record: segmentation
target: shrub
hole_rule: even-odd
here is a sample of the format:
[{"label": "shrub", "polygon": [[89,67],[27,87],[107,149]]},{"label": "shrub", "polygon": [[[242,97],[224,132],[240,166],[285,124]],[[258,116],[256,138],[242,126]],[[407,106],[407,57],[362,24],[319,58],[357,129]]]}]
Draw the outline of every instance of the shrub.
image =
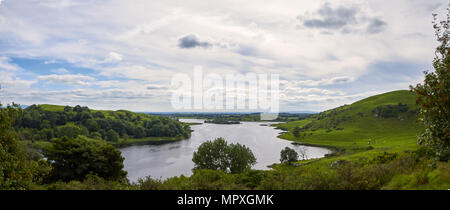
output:
[{"label": "shrub", "polygon": [[298,153],[294,150],[288,147],[285,147],[280,153],[280,159],[281,163],[291,164],[293,162],[298,161]]},{"label": "shrub", "polygon": [[102,178],[96,175],[92,174],[88,174],[83,181],[74,180],[67,182],[59,181],[46,186],[47,190],[123,190],[132,189],[132,187],[126,184],[120,182],[114,181],[109,181]]},{"label": "shrub", "polygon": [[238,173],[246,171],[250,169],[252,165],[256,164],[256,159],[253,154],[249,148],[243,145],[238,144],[232,144],[228,145],[226,141],[222,138],[218,138],[213,141],[209,141],[202,143],[194,154],[193,153],[194,170],[199,169],[205,169],[220,170],[224,172]]},{"label": "shrub", "polygon": [[12,106],[8,106],[5,108],[0,108],[0,189],[4,190],[9,189],[13,190],[32,189],[42,182],[43,177],[47,175],[50,169],[46,161],[42,160],[36,161],[30,158],[16,139],[16,134],[13,125],[20,114],[21,116],[22,110],[17,105],[13,104]]},{"label": "shrub", "polygon": [[51,172],[51,180],[60,180],[65,181],[76,180],[81,181],[85,179],[88,174],[95,174],[107,180],[113,180],[122,181],[126,180],[126,173],[123,169],[123,158],[120,152],[111,145],[103,141],[90,139],[80,136],[74,139],[71,139],[64,137],[60,139],[56,139],[50,148],[45,148],[44,153],[53,168]]},{"label": "shrub", "polygon": [[[448,33],[450,25],[450,14],[447,14],[447,20],[436,23],[436,14],[434,20],[434,27],[436,31],[436,36],[440,44],[437,48],[435,53],[435,57],[433,62],[434,72],[425,72],[425,79],[423,84],[418,84],[414,87],[410,86],[411,91],[417,94],[416,103],[420,106],[419,115],[419,119],[425,126],[425,130],[419,137],[419,144],[429,147],[434,151],[434,155],[441,160],[450,160],[450,104],[449,100],[450,94],[450,73],[449,69],[450,63],[450,34]],[[450,12],[450,7],[446,10]]]}]

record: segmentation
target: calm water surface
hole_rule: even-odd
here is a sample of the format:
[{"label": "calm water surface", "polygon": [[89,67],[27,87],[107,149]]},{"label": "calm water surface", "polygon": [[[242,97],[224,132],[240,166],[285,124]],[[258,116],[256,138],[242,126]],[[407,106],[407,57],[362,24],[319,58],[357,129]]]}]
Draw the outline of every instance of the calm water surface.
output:
[{"label": "calm water surface", "polygon": [[[270,124],[259,122],[243,122],[239,124],[226,125],[205,123],[201,125],[191,125],[193,131],[190,139],[161,145],[146,145],[132,146],[120,149],[124,158],[124,166],[128,174],[129,181],[135,182],[139,178],[143,178],[150,175],[153,178],[160,178],[164,179],[170,177],[182,175],[188,176],[192,174],[191,169],[195,166],[192,161],[193,153],[198,147],[202,143],[208,140],[214,140],[215,138],[222,137],[229,143],[239,143],[245,145],[251,149],[257,160],[257,164],[252,167],[255,169],[270,169],[266,166],[280,162],[280,151],[287,146],[298,151],[303,147],[306,147],[306,151],[308,159],[322,157],[326,154],[331,152],[330,150],[323,148],[296,145],[292,145],[290,141],[283,140],[277,137],[281,131],[269,126],[261,126],[261,124]],[[196,119],[180,119],[180,121],[187,122],[198,122],[203,123],[204,120]]]}]

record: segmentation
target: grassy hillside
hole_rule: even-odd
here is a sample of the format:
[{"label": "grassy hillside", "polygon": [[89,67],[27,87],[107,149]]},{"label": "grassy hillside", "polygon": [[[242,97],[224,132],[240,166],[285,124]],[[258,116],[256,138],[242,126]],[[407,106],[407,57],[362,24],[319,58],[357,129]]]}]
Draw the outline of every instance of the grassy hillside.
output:
[{"label": "grassy hillside", "polygon": [[43,110],[50,111],[64,111],[64,107],[66,106],[59,105],[43,104],[39,105],[39,108],[40,106]]},{"label": "grassy hillside", "polygon": [[[91,109],[89,110],[93,113],[100,112],[105,115],[106,118],[115,118],[116,115],[128,115],[139,116],[142,118],[154,118],[155,116],[143,113],[138,113],[126,110],[115,110],[117,111],[109,110],[97,110]],[[47,111],[61,112],[64,111],[64,107],[66,106],[61,105],[45,104],[42,104],[38,105],[42,110]]]},{"label": "grassy hillside", "polygon": [[[366,150],[374,148],[380,150],[399,150],[412,149],[416,147],[417,135],[423,128],[419,124],[415,122],[417,109],[414,95],[408,91],[403,90],[386,93],[370,97],[356,102],[352,104],[339,107],[316,114],[306,119],[277,125],[276,126],[288,132],[281,135],[280,138],[291,140],[307,144],[319,145],[336,147],[347,150]],[[294,130],[297,126],[298,135],[294,136]]]}]

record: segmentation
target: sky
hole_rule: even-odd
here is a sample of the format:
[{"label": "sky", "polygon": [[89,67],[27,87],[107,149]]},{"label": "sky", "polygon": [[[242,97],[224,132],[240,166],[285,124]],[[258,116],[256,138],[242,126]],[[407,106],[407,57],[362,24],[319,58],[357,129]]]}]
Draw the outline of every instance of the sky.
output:
[{"label": "sky", "polygon": [[280,111],[321,111],[353,102],[374,95],[395,90],[408,89],[409,85],[423,81],[423,71],[432,69],[431,63],[437,46],[431,21],[433,13],[437,13],[439,18],[444,19],[449,0],[388,0],[366,1],[352,0],[334,1],[312,0],[306,1],[276,0],[217,1],[179,0],[154,1],[124,0],[0,0],[0,103],[5,104],[13,102],[25,105],[38,104],[82,105],[97,109],[161,112],[174,111],[170,101],[173,88],[170,81],[176,73],[192,74],[194,66],[201,66],[205,74],[212,73],[221,75],[254,73],[259,74],[278,74],[280,79]]}]

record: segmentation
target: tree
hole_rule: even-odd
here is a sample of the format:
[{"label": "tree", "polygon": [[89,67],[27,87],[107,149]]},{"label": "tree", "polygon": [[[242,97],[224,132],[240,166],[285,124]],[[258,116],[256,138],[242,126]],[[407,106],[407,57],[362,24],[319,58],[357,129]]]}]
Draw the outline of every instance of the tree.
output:
[{"label": "tree", "polygon": [[256,159],[254,155],[249,148],[243,145],[241,145],[237,143],[238,144],[230,144],[229,147],[228,151],[229,169],[231,173],[238,173],[242,172],[247,171],[255,164],[256,164]]},{"label": "tree", "polygon": [[63,125],[67,123],[68,119],[68,118],[65,113],[58,115],[56,120],[56,124],[59,125]]},{"label": "tree", "polygon": [[136,126],[134,129],[134,134],[135,138],[144,138],[146,135],[146,133],[143,127],[141,126]]},{"label": "tree", "polygon": [[78,136],[79,135],[87,135],[88,133],[87,129],[84,127],[78,126],[71,124],[67,124],[58,128],[58,136],[61,137],[65,136],[70,138],[74,138]]},{"label": "tree", "polygon": [[227,158],[228,148],[227,142],[222,138],[218,138],[213,141],[207,141],[201,144],[197,150],[193,155],[193,159],[192,159],[195,164],[194,169],[207,169],[227,171],[228,167],[228,162]]},{"label": "tree", "polygon": [[307,159],[308,157],[307,153],[308,147],[303,146],[299,148],[299,153],[298,153],[300,158],[303,160]]},{"label": "tree", "polygon": [[76,105],[73,109],[74,112],[81,112],[82,111],[82,107],[80,105]]},{"label": "tree", "polygon": [[93,115],[95,118],[105,118],[104,114],[100,111],[95,112]]},{"label": "tree", "polygon": [[49,120],[43,120],[40,126],[41,129],[49,128],[53,127],[52,126]]},{"label": "tree", "polygon": [[77,180],[82,181],[89,174],[95,174],[107,180],[112,180],[121,181],[126,179],[126,171],[123,170],[123,158],[120,152],[111,145],[103,141],[90,139],[80,136],[73,139],[65,137],[55,140],[51,147],[44,150],[44,155],[47,157],[53,168],[50,175],[52,181],[60,180],[64,181]]},{"label": "tree", "polygon": [[437,23],[436,14],[433,15],[434,17],[433,25],[437,39],[440,44],[437,48],[435,53],[435,57],[433,61],[434,72],[424,71],[425,79],[423,84],[418,84],[414,87],[410,85],[410,90],[417,94],[416,102],[419,106],[419,121],[425,125],[425,131],[419,136],[418,143],[431,149],[439,160],[450,160],[450,104],[449,100],[450,94],[450,60],[449,35],[450,13],[450,8],[448,8],[447,20]]},{"label": "tree", "polygon": [[31,159],[20,145],[15,137],[16,135],[13,125],[22,113],[22,109],[13,103],[12,107],[8,105],[6,108],[0,108],[0,189],[4,190],[9,189],[17,190],[24,189],[31,189],[35,183],[40,184],[44,176],[48,174],[49,168],[46,161],[41,159],[37,161]]},{"label": "tree", "polygon": [[300,128],[297,126],[296,126],[293,131],[293,134],[297,139],[300,135]]},{"label": "tree", "polygon": [[41,115],[39,111],[39,107],[34,105],[27,107],[27,108],[23,114],[22,125],[25,127],[36,128],[40,128],[42,119],[41,120]]},{"label": "tree", "polygon": [[102,134],[101,134],[98,132],[91,132],[89,137],[95,139],[102,140]]},{"label": "tree", "polygon": [[118,142],[119,138],[119,134],[112,129],[109,129],[106,133],[105,140],[112,142]]},{"label": "tree", "polygon": [[99,130],[100,128],[100,127],[97,122],[98,121],[96,121],[93,119],[88,119],[87,121],[86,119],[85,125],[87,129],[91,132],[95,132]]},{"label": "tree", "polygon": [[196,152],[195,151],[192,159],[195,165],[193,169],[205,169],[220,170],[226,172],[237,173],[242,172],[248,170],[256,163],[256,159],[250,149],[245,146],[238,144],[233,144],[229,145],[223,138],[218,138],[213,141],[207,141],[201,144]]},{"label": "tree", "polygon": [[72,111],[72,108],[69,106],[65,106],[64,108],[64,112],[68,112]]},{"label": "tree", "polygon": [[285,147],[280,153],[280,159],[281,163],[285,163],[290,164],[293,162],[298,161],[298,154],[295,150],[288,147]]}]

